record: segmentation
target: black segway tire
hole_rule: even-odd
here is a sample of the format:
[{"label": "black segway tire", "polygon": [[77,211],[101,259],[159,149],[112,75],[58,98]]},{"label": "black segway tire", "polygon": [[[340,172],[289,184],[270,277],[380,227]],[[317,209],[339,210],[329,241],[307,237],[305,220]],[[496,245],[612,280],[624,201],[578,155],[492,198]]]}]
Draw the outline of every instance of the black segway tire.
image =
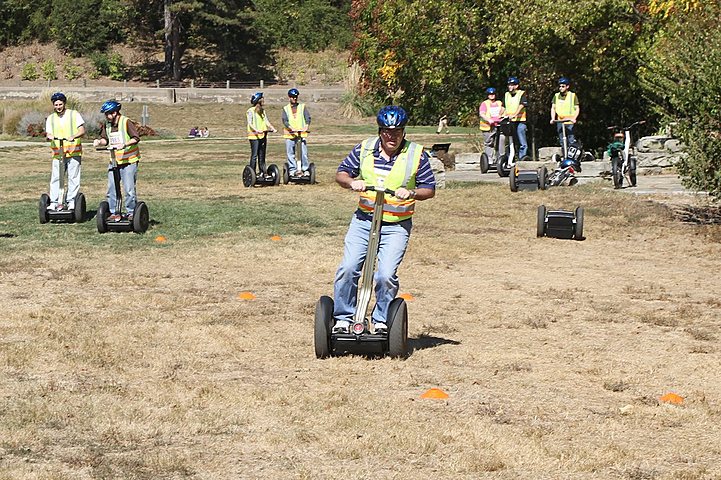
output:
[{"label": "black segway tire", "polygon": [[508,177],[510,173],[510,167],[509,169],[507,163],[509,158],[505,155],[503,155],[499,157],[497,165],[497,172],[500,178],[501,177]]},{"label": "black segway tire", "polygon": [[149,210],[147,206],[144,202],[140,202],[136,204],[133,219],[133,225],[132,225],[134,233],[145,233],[149,226]]},{"label": "black segway tire", "polygon": [[107,201],[104,201],[99,204],[96,216],[97,224],[97,228],[99,233],[106,233],[108,230],[107,224],[107,220],[110,215],[109,205]]},{"label": "black segway tire", "polygon": [[584,211],[583,207],[578,206],[575,210],[574,238],[577,240],[583,240],[583,233],[584,215]]},{"label": "black segway tire", "polygon": [[622,160],[618,157],[612,157],[612,177],[615,189],[618,189],[622,187],[623,179],[623,174],[621,170],[620,160]]},{"label": "black segway tire", "polygon": [[545,234],[546,208],[544,205],[540,205],[537,210],[537,237],[543,237]]},{"label": "black segway tire", "polygon": [[50,202],[49,199],[49,194],[43,193],[40,198],[38,208],[39,220],[41,224],[48,223],[49,219],[49,215],[47,209]]},{"label": "black segway tire", "polygon": [[242,174],[242,182],[244,187],[248,188],[253,186],[256,182],[256,174],[254,170],[248,165],[244,167]]},{"label": "black segway tire", "polygon": [[311,184],[315,184],[316,182],[316,168],[314,164],[315,163],[310,163],[309,166],[309,183]]},{"label": "black segway tire", "polygon": [[285,165],[283,166],[282,177],[282,182],[285,186],[286,185],[289,183],[290,179],[289,171],[287,165]]},{"label": "black segway tire", "polygon": [[332,353],[331,348],[330,332],[332,331],[334,321],[333,316],[334,305],[333,300],[327,296],[322,296],[316,304],[314,330],[315,356],[319,359],[324,359],[330,357]]},{"label": "black segway tire", "polygon": [[83,193],[79,192],[76,197],[74,202],[75,208],[73,213],[74,217],[74,221],[77,223],[81,223],[84,221],[86,214],[86,210],[87,206],[85,197]]},{"label": "black segway tire", "polygon": [[487,173],[490,167],[488,157],[486,153],[482,153],[480,159],[480,169],[483,174]]},{"label": "black segway tire", "polygon": [[629,186],[634,187],[636,187],[637,183],[637,175],[636,171],[637,163],[636,157],[630,157],[629,160],[629,176],[631,185]]},{"label": "black segway tire", "polygon": [[518,172],[516,168],[514,168],[512,173],[509,176],[509,180],[510,188],[511,192],[517,192],[518,190],[517,177],[517,172]]},{"label": "black segway tire", "polygon": [[281,177],[280,171],[277,165],[273,164],[270,164],[267,169],[268,175],[270,175],[272,179],[272,185],[277,187],[280,183]]},{"label": "black segway tire", "polygon": [[395,298],[389,305],[387,320],[388,332],[388,356],[395,358],[404,358],[407,354],[408,332],[408,321],[407,306],[404,299],[400,298]]},{"label": "black segway tire", "polygon": [[539,189],[544,190],[548,189],[547,188],[548,176],[548,171],[545,165],[540,168],[539,169],[538,173],[539,183]]}]

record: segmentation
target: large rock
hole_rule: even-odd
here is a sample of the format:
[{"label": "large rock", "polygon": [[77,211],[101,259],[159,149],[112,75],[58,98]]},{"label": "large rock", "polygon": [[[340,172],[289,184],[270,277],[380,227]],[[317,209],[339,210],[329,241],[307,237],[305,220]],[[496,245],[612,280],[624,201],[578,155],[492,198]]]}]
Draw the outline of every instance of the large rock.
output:
[{"label": "large rock", "polygon": [[685,146],[680,140],[672,138],[664,142],[664,149],[671,153],[679,153],[685,150]]},{"label": "large rock", "polygon": [[480,168],[480,153],[458,153],[455,157],[455,165],[457,170],[461,169],[469,169],[462,166],[470,166],[475,165],[475,168]]},{"label": "large rock", "polygon": [[664,146],[667,141],[672,139],[666,136],[648,136],[640,138],[636,144],[637,151],[642,153],[657,152],[662,152],[665,150]]},{"label": "large rock", "polygon": [[542,147],[538,149],[538,161],[542,162],[546,162],[551,161],[554,154],[560,154],[560,147]]},{"label": "large rock", "polygon": [[646,153],[640,152],[636,154],[638,161],[637,166],[641,168],[648,168],[655,167],[666,168],[674,166],[679,160],[679,155],[670,155],[666,153]]},{"label": "large rock", "polygon": [[445,168],[443,163],[438,159],[434,157],[430,157],[430,164],[434,174],[436,181],[436,187],[440,189],[445,187],[446,178],[445,173]]}]

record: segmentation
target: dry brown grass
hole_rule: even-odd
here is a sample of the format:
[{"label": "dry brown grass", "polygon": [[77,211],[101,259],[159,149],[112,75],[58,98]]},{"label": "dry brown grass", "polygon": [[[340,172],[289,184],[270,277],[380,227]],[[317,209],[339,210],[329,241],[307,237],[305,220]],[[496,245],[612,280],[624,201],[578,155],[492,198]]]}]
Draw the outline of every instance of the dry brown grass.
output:
[{"label": "dry brown grass", "polygon": [[[721,245],[698,232],[721,227],[682,225],[663,205],[595,186],[512,195],[504,184],[455,185],[419,206],[410,247],[400,272],[403,292],[409,292],[411,355],[405,361],[349,355],[319,362],[313,356],[312,315],[317,297],[329,293],[355,197],[332,184],[333,168],[351,146],[317,135],[321,184],[314,187],[284,186],[272,189],[242,189],[238,176],[216,175],[204,165],[224,157],[236,175],[247,158],[245,139],[184,157],[188,142],[144,144],[140,189],[158,223],[144,236],[93,234],[94,225],[26,227],[12,220],[0,219],[0,231],[18,235],[0,239],[0,477],[25,479],[142,478],[380,478],[721,479],[721,384],[717,376],[721,355],[716,345],[721,315],[718,268]],[[172,210],[161,210],[170,198],[275,206],[280,209],[296,204],[323,217],[327,225],[299,235],[279,224],[272,229],[284,239],[271,243],[269,229],[242,221],[227,233],[174,236]],[[45,147],[0,152],[3,204],[30,204],[27,222],[34,222],[34,201],[46,182]],[[586,206],[585,242],[535,238],[535,209],[540,202],[552,207]],[[93,151],[86,160],[85,189],[94,207],[104,189],[103,162]],[[422,400],[419,395],[435,386],[451,395],[447,400]],[[669,391],[686,397],[681,406],[659,403],[658,398]],[[187,162],[196,162],[196,178],[182,173]],[[239,300],[241,291],[255,292],[256,301]],[[170,240],[161,246],[151,240],[161,233]],[[270,152],[279,159],[278,144]]]}]

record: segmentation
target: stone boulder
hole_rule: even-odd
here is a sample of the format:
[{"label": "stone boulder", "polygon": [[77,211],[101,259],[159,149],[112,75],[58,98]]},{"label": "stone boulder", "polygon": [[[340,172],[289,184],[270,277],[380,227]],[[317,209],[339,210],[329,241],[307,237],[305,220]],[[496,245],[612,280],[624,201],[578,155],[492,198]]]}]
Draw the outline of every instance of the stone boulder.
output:
[{"label": "stone boulder", "polygon": [[442,161],[434,157],[430,157],[430,164],[434,174],[436,181],[436,187],[440,189],[445,188],[446,176],[445,171],[445,167]]},{"label": "stone boulder", "polygon": [[455,170],[460,171],[467,171],[480,170],[480,161],[481,153],[458,153],[455,157]]}]

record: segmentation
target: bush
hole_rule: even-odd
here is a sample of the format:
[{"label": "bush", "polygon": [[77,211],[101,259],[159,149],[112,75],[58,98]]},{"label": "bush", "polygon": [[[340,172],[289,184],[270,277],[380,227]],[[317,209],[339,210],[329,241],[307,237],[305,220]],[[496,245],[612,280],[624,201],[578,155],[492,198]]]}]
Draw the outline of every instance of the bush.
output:
[{"label": "bush", "polygon": [[18,125],[23,115],[23,111],[19,109],[13,108],[4,108],[2,116],[2,133],[9,135],[16,135],[17,133]]},{"label": "bush", "polygon": [[67,81],[72,81],[81,77],[82,68],[68,61],[63,64],[63,70],[64,76]]},{"label": "bush", "polygon": [[21,79],[23,80],[34,81],[39,79],[39,74],[37,70],[36,64],[32,62],[24,64],[21,73]]},{"label": "bush", "polygon": [[35,137],[44,136],[45,128],[46,115],[37,111],[31,111],[23,114],[16,128],[16,133],[22,136],[28,136]]},{"label": "bush", "polygon": [[91,138],[95,138],[99,137],[100,133],[101,127],[104,123],[106,121],[105,116],[96,109],[96,110],[81,112],[81,116],[82,116],[85,122],[86,135],[85,136],[86,139]]},{"label": "bush", "polygon": [[44,79],[49,81],[53,80],[57,80],[57,71],[55,63],[52,59],[48,59],[48,60],[42,63],[41,66],[42,75]]}]

